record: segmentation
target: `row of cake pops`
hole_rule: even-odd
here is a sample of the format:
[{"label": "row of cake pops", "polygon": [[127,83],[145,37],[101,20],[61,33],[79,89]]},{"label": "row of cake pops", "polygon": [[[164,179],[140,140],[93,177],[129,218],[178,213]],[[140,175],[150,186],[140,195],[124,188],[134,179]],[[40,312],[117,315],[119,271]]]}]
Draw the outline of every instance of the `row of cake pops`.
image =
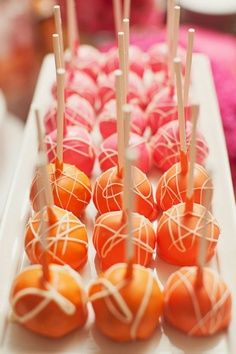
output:
[{"label": "row of cake pops", "polygon": [[[143,248],[136,234],[136,218],[138,214],[133,212],[133,199],[132,172],[137,169],[133,164],[135,155],[128,147],[123,164],[124,185],[123,208],[119,216],[115,211],[104,215],[112,232],[117,218],[126,226],[123,239],[125,252],[123,256],[125,262],[113,264],[90,285],[87,297],[78,273],[66,264],[66,256],[69,260],[75,255],[69,251],[70,236],[73,236],[74,247],[86,244],[87,240],[76,236],[84,234],[84,228],[74,215],[53,205],[52,193],[48,175],[46,155],[42,148],[43,144],[39,118],[37,121],[40,144],[38,190],[39,195],[40,211],[28,225],[39,243],[34,249],[34,253],[40,253],[40,258],[35,261],[36,265],[29,266],[20,273],[14,281],[10,298],[14,320],[34,332],[48,337],[57,338],[83,326],[86,322],[88,314],[88,300],[93,304],[96,326],[104,335],[116,341],[123,342],[138,339],[148,339],[158,326],[162,314],[164,320],[190,335],[202,336],[211,335],[228,327],[231,315],[231,296],[228,287],[216,273],[203,266],[209,254],[209,242],[215,241],[214,220],[207,208],[193,202],[194,159],[196,142],[196,124],[199,106],[193,106],[193,135],[191,143],[190,160],[187,176],[187,196],[185,202],[176,205],[173,212],[168,211],[165,216],[166,221],[160,222],[158,228],[163,228],[163,224],[168,223],[164,237],[169,233],[174,236],[177,227],[180,247],[188,247],[189,243],[197,243],[199,254],[194,262],[197,266],[183,267],[169,277],[163,292],[159,281],[152,270],[136,263],[137,248]],[[55,252],[64,256],[65,265],[61,266],[55,256]],[[113,243],[119,242],[121,236],[119,232],[113,236]],[[126,118],[130,119],[130,109],[124,107]],[[205,199],[205,204],[209,207],[210,199],[209,193]],[[138,223],[137,228],[142,228],[142,223]],[[191,239],[184,245],[185,238]],[[64,167],[58,165],[58,172]],[[192,247],[185,249],[191,253]],[[209,240],[209,228],[212,239]],[[51,264],[53,255],[55,264]]]},{"label": "row of cake pops", "polygon": [[[64,161],[75,165],[90,177],[92,173],[96,156],[96,150],[92,137],[88,134],[97,122],[104,140],[99,149],[98,158],[101,170],[104,171],[113,166],[117,163],[117,140],[116,127],[114,71],[111,71],[112,81],[107,87],[104,85],[101,90],[105,98],[106,104],[96,121],[94,109],[95,101],[90,99],[89,88],[84,77],[87,71],[84,67],[86,56],[83,51],[89,50],[86,46],[78,46],[78,40],[74,39],[74,44],[71,49],[71,59],[65,66],[64,62],[62,29],[56,24],[57,34],[53,34],[54,48],[56,53],[56,68],[66,66],[67,71],[65,82],[66,101],[65,106],[65,120],[66,130],[64,136]],[[131,119],[131,144],[139,153],[137,159],[137,166],[145,173],[149,172],[153,162],[163,171],[167,170],[173,163],[177,162],[179,143],[177,120],[177,106],[173,88],[173,78],[171,79],[172,66],[167,64],[172,62],[177,49],[177,44],[179,20],[179,6],[173,9],[174,24],[172,34],[175,50],[167,50],[173,54],[166,56],[165,65],[158,66],[160,70],[157,75],[150,71],[145,73],[146,81],[152,81],[152,86],[156,87],[148,97],[149,105],[145,114],[134,100]],[[56,157],[56,101],[45,117],[46,136],[49,160],[54,161]],[[188,103],[194,30],[190,29],[188,35],[188,49],[187,47],[184,93],[186,116],[189,120],[191,110]],[[208,154],[208,148],[204,137],[199,133],[197,137],[197,161],[202,165]],[[123,29],[118,35],[118,43],[120,49],[125,41],[126,47],[129,36],[129,21],[125,18]],[[132,55],[133,47],[128,45],[128,53],[125,57],[129,64],[129,73],[126,78],[128,82],[133,75]],[[148,119],[154,136],[150,139],[143,135],[147,124]],[[140,97],[144,97],[144,93],[140,94],[138,88],[131,85],[127,90],[127,97],[130,102],[130,87],[133,87],[134,93]],[[55,6],[55,24],[60,23],[60,8]],[[189,145],[191,130],[191,123],[187,121],[187,144]],[[116,65],[111,66],[113,70],[119,67],[119,56],[116,49],[112,49],[116,55]],[[104,75],[98,74],[98,80],[104,82]],[[94,98],[99,95],[94,89]],[[156,60],[163,60],[157,54]],[[55,96],[56,86],[54,85],[53,91]],[[83,66],[78,69],[81,60]],[[88,60],[89,66],[94,66]],[[143,65],[141,60],[138,65]],[[74,34],[71,38],[77,38]],[[77,129],[81,126],[85,129]],[[159,75],[162,79],[161,85]]]}]

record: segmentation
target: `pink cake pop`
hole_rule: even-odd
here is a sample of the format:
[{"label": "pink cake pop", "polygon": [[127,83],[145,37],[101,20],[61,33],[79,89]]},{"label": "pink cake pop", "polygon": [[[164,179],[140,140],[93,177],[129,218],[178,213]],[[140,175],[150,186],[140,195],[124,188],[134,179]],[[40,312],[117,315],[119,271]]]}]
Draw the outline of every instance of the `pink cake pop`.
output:
[{"label": "pink cake pop", "polygon": [[[92,130],[95,123],[95,114],[93,109],[89,102],[85,99],[74,94],[67,98],[65,105],[65,112],[64,117],[66,126],[78,126],[84,128],[90,132]],[[44,121],[45,125],[46,133],[49,133],[56,129],[57,105],[55,101],[53,105],[49,110],[45,116]]]},{"label": "pink cake pop", "polygon": [[[118,162],[117,143],[117,135],[116,133],[105,139],[101,146],[101,150],[98,156],[100,167],[103,172],[114,166],[116,166]],[[149,171],[151,167],[151,155],[150,150],[145,138],[131,132],[130,137],[130,144],[131,148],[136,150],[137,156],[136,166],[145,173]]]},{"label": "pink cake pop", "polygon": [[[129,83],[128,102],[134,104],[138,104],[141,108],[145,108],[146,104],[146,99],[145,90],[142,81],[138,75],[133,72],[129,72]],[[113,72],[108,75],[100,75],[98,78],[98,83],[99,97],[101,105],[101,109],[109,100],[115,98],[115,83],[114,74]]]},{"label": "pink cake pop", "polygon": [[[135,73],[140,77],[142,77],[144,73],[145,67],[147,60],[147,56],[139,47],[132,45],[130,46],[129,47],[129,70],[134,72]],[[106,74],[109,74],[115,70],[119,69],[119,61],[117,48],[111,48],[105,55],[106,59],[104,63],[103,70]]]},{"label": "pink cake pop", "polygon": [[[116,106],[116,101],[112,99],[108,102],[105,105],[101,113],[98,118],[100,132],[104,139],[115,133],[116,133],[117,129]],[[146,116],[142,109],[138,106],[137,105],[133,105],[132,109],[131,118],[131,131],[141,136],[142,136],[145,130],[147,125],[147,121]]]},{"label": "pink cake pop", "polygon": [[95,82],[97,78],[97,77],[100,72],[102,68],[104,59],[103,54],[99,50],[92,46],[83,44],[84,45],[79,45],[76,50],[76,59],[77,59],[74,64],[77,69],[84,72],[90,76]]},{"label": "pink cake pop", "polygon": [[[161,170],[164,171],[168,170],[170,167],[179,161],[180,142],[179,131],[179,123],[176,119],[162,126],[158,131],[151,141],[151,147],[153,159],[154,164]],[[209,152],[207,143],[205,139],[201,133],[197,131],[196,142],[196,163],[203,165],[205,160],[207,157]],[[189,149],[190,142],[192,133],[192,126],[191,122],[187,121],[186,124],[186,140],[187,148]]]},{"label": "pink cake pop", "polygon": [[[166,44],[167,43],[159,43],[150,47],[148,51],[148,59],[149,57],[148,64],[150,68],[151,68],[153,72],[163,71],[167,72],[168,68],[168,48]],[[183,48],[179,47],[178,47],[178,53],[175,53],[175,56],[177,56],[181,58],[184,63],[185,54],[185,50]]]},{"label": "pink cake pop", "polygon": [[[63,161],[69,164],[74,165],[82,171],[87,175],[90,176],[92,172],[95,160],[96,155],[95,150],[92,143],[91,137],[88,132],[84,129],[74,126],[68,126],[64,135],[63,144]],[[55,162],[56,158],[57,134],[56,130],[55,130],[46,136],[45,141],[47,145],[47,149],[49,162]]]},{"label": "pink cake pop", "polygon": [[[152,100],[147,107],[146,113],[149,124],[153,134],[155,134],[161,126],[173,120],[178,120],[178,110],[176,101],[170,86],[169,88],[161,90],[159,93],[154,96]],[[191,107],[186,105],[185,110],[185,118],[190,120],[191,114]]]},{"label": "pink cake pop", "polygon": [[143,81],[146,93],[147,101],[148,103],[152,100],[154,96],[160,93],[162,97],[163,93],[164,94],[163,90],[167,92],[168,94],[169,90],[168,83],[168,79],[165,72],[163,71],[158,72],[154,73],[151,69],[146,69],[144,74],[143,77]]},{"label": "pink cake pop", "polygon": [[[86,99],[93,107],[96,103],[97,95],[98,91],[97,90],[97,86],[93,79],[85,72],[83,71],[73,69],[69,69],[66,74],[65,81],[65,96],[66,98],[73,94],[76,94]],[[52,93],[55,98],[56,96],[56,83],[54,83],[52,87]]]}]

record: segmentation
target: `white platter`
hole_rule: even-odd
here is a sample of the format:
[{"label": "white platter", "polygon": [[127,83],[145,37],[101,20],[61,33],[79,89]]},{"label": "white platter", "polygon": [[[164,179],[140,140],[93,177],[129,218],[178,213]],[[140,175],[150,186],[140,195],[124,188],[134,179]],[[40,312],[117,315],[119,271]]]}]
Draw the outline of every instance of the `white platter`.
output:
[{"label": "white platter", "polygon": [[[127,353],[131,354],[190,353],[209,353],[219,354],[236,352],[236,342],[234,333],[236,329],[236,313],[235,309],[236,295],[236,221],[234,197],[224,137],[209,62],[203,55],[194,55],[193,68],[193,95],[201,103],[200,122],[200,129],[205,136],[210,148],[210,155],[207,162],[207,166],[212,172],[215,188],[213,205],[214,213],[221,227],[221,236],[218,247],[217,257],[211,262],[210,266],[218,270],[229,285],[234,299],[233,317],[229,330],[218,335],[209,338],[191,338],[186,336],[166,325],[161,326],[149,341],[126,344],[117,344],[110,341],[100,335],[93,325],[93,314],[90,310],[90,316],[85,328],[74,332],[61,340],[51,340],[40,337],[31,333],[9,320],[10,311],[8,302],[10,287],[14,277],[27,263],[23,249],[23,241],[24,227],[30,210],[28,196],[37,154],[37,144],[35,124],[35,120],[31,110],[25,130],[23,145],[0,229],[0,352],[6,354],[72,353],[87,354],[114,354]],[[43,115],[51,101],[50,89],[54,76],[54,68],[53,57],[50,55],[45,58],[41,71],[33,102],[41,108],[41,112]],[[90,238],[90,261],[82,273],[85,286],[97,275],[94,265],[94,251],[91,242],[92,227],[95,214],[95,210],[91,202],[87,215],[87,225]],[[169,274],[177,268],[158,260],[154,266],[163,285]]]}]

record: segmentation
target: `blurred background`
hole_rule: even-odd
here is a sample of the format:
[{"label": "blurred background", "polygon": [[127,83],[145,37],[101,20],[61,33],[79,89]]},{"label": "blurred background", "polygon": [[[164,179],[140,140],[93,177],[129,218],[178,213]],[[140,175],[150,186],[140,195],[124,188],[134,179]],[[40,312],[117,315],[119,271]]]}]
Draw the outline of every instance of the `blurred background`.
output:
[{"label": "blurred background", "polygon": [[[65,19],[65,0],[0,0],[0,121],[4,119],[4,124],[0,131],[6,129],[15,148],[10,147],[13,160],[21,142],[23,126],[26,119],[43,56],[52,51],[51,35],[54,31],[54,24],[52,15],[53,5],[58,2],[62,7],[62,13]],[[181,6],[181,20],[180,43],[185,47],[186,37],[186,27],[195,26],[196,32],[195,51],[203,52],[210,56],[223,121],[233,178],[236,187],[236,49],[236,0],[216,0],[212,1],[200,0],[183,0],[178,2]],[[82,44],[86,42],[99,46],[104,46],[114,40],[112,0],[77,0],[76,4],[81,40]],[[166,15],[166,0],[132,0],[131,18],[132,30],[132,41],[136,43],[145,49],[156,42],[164,39],[164,30]],[[5,156],[10,156],[7,147],[5,153],[1,153],[1,164]],[[6,178],[4,173],[0,179]]]}]

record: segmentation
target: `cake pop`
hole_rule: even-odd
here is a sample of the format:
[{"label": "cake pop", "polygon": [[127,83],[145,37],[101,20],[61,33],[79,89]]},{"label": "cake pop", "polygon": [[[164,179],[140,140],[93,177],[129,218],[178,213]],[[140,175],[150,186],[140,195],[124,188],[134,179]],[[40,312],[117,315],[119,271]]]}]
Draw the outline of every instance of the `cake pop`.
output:
[{"label": "cake pop", "polygon": [[[93,192],[93,201],[98,211],[102,214],[107,212],[121,210],[122,208],[123,192],[123,188],[122,175],[119,175],[117,166],[111,168],[103,173],[96,179]],[[133,181],[134,181],[133,191],[135,195],[135,211],[143,215],[151,220],[154,218],[155,220],[155,205],[152,190],[152,186],[146,175],[139,169],[133,165],[132,170]]]},{"label": "cake pop", "polygon": [[[55,205],[63,209],[65,209],[71,212],[78,217],[82,214],[89,203],[91,198],[91,185],[90,181],[86,175],[81,171],[74,166],[69,164],[63,163],[63,167],[59,169],[55,164],[48,164],[47,168]],[[39,212],[39,194],[43,191],[38,191],[37,186],[39,175],[39,171],[37,170],[31,187],[30,198],[34,210]]]},{"label": "cake pop", "polygon": [[208,268],[203,268],[203,282],[202,286],[196,286],[196,280],[198,267],[182,267],[170,276],[165,286],[164,293],[164,316],[167,322],[175,327],[191,336],[207,336],[212,335],[227,328],[231,318],[231,295],[228,287],[216,272]]},{"label": "cake pop", "polygon": [[151,270],[137,264],[133,263],[135,257],[134,255],[132,210],[133,198],[131,191],[131,167],[132,161],[131,156],[127,155],[125,169],[125,208],[127,211],[127,228],[128,236],[126,242],[126,263],[119,263],[112,266],[105,272],[90,286],[89,293],[89,299],[92,303],[95,314],[95,322],[97,327],[105,336],[116,341],[123,342],[138,339],[146,339],[151,336],[158,324],[163,304],[163,296],[157,281],[154,276]]},{"label": "cake pop", "polygon": [[[68,126],[65,133],[63,141],[63,161],[69,164],[74,165],[88,176],[92,174],[93,169],[96,156],[95,149],[92,143],[91,137],[86,130],[73,126]],[[49,162],[56,162],[57,131],[56,130],[49,134],[45,138],[45,142],[47,146],[48,156]]]},{"label": "cake pop", "polygon": [[[95,122],[95,114],[93,109],[89,102],[85,99],[74,94],[70,95],[65,102],[65,109],[64,116],[66,128],[68,126],[76,126],[85,128],[89,133],[93,129]],[[44,120],[46,132],[49,133],[56,129],[57,123],[57,103],[55,102],[46,114]]]},{"label": "cake pop", "polygon": [[[176,101],[172,91],[171,87],[161,89],[154,97],[147,107],[146,112],[147,117],[149,125],[153,135],[164,125],[174,120],[178,120],[178,109]],[[191,106],[187,106],[184,110],[185,110],[185,119],[189,120],[191,117]]]},{"label": "cake pop", "polygon": [[[133,45],[129,46],[129,68],[131,72],[133,72],[142,78],[143,74],[144,74],[145,66],[147,61],[147,57],[143,51],[138,47]],[[103,71],[108,75],[114,71],[115,70],[119,69],[119,58],[117,48],[112,48],[107,52],[105,56],[106,60],[104,62]]]},{"label": "cake pop", "polygon": [[85,323],[87,319],[88,313],[86,304],[87,300],[78,273],[67,266],[62,266],[51,264],[49,267],[50,280],[44,284],[42,281],[43,273],[41,265],[36,265],[30,266],[23,270],[15,279],[11,289],[10,302],[12,310],[12,316],[14,320],[29,330],[41,335],[52,338],[58,338],[64,336],[74,330],[82,327]]},{"label": "cake pop", "polygon": [[[127,237],[127,217],[125,216],[123,211],[115,211],[103,214],[96,220],[93,232],[93,242],[99,261],[100,269],[105,270],[114,264],[123,262],[125,259],[125,241]],[[144,216],[134,212],[132,216],[133,224],[133,231],[132,235],[134,244],[134,263],[140,264],[144,266],[150,265],[155,247],[155,234],[151,222],[146,218]]]},{"label": "cake pop", "polygon": [[[142,108],[145,108],[146,104],[146,101],[145,90],[142,82],[138,75],[133,72],[129,72],[129,81],[128,102],[130,103],[138,105]],[[102,74],[98,77],[98,93],[101,104],[101,108],[110,100],[115,98],[115,93],[114,74],[113,72],[108,75]]]},{"label": "cake pop", "polygon": [[167,262],[173,264],[180,266],[189,265],[195,265],[197,264],[199,244],[202,236],[202,228],[203,230],[205,219],[207,223],[206,234],[207,244],[206,261],[209,261],[214,255],[220,231],[218,224],[210,212],[205,215],[205,207],[196,203],[193,204],[193,210],[190,212],[186,211],[185,203],[179,203],[179,204],[172,206],[169,210],[165,211],[159,221],[157,231],[157,243],[158,255]]},{"label": "cake pop", "polygon": [[96,82],[97,78],[101,71],[103,66],[104,56],[98,49],[90,45],[85,44],[81,45],[81,44],[77,47],[76,52],[75,68],[77,69],[77,70],[85,72],[87,74]]},{"label": "cake pop", "polygon": [[[98,118],[99,125],[99,129],[102,136],[105,139],[111,135],[115,133],[116,133],[117,129],[116,125],[117,125],[116,111],[115,104],[116,106],[116,101],[112,99],[108,102],[107,102],[103,108],[103,109]],[[144,112],[139,106],[135,105],[132,106],[131,127],[131,131],[141,136],[143,135],[147,125],[147,121],[146,116]]]},{"label": "cake pop", "polygon": [[[147,173],[150,171],[152,162],[151,155],[151,151],[147,142],[145,138],[131,132],[129,141],[131,148],[137,152],[137,159],[134,164],[141,170],[145,173]],[[110,168],[117,165],[118,154],[117,149],[117,134],[115,133],[103,141],[100,148],[100,152],[98,155],[99,162],[101,170],[105,171]]]},{"label": "cake pop", "polygon": [[[179,124],[178,120],[174,120],[161,127],[158,131],[153,137],[150,144],[151,149],[154,163],[160,170],[165,171],[169,169],[173,165],[179,161],[180,142],[179,131]],[[198,164],[203,165],[207,157],[209,152],[206,140],[200,132],[197,132],[196,143],[196,160]],[[186,139],[187,149],[189,149],[190,142],[192,131],[192,126],[191,122],[187,121],[186,124]]]},{"label": "cake pop", "polygon": [[[47,208],[44,208],[43,213],[43,220],[48,223],[48,227],[45,231],[47,235],[47,255],[50,262],[62,265],[68,264],[71,267],[75,269],[81,269],[87,261],[88,245],[87,232],[84,224],[76,217],[71,213],[54,205],[51,207],[49,212],[53,213],[53,221],[48,220],[48,212]],[[42,231],[40,228],[41,212],[37,212],[29,220],[26,227],[25,238],[25,250],[31,263],[41,263],[43,253],[40,244],[40,240]]]},{"label": "cake pop", "polygon": [[118,263],[112,266],[104,273],[90,286],[89,293],[89,299],[92,303],[95,314],[95,323],[97,327],[104,335],[113,340],[120,342],[124,342],[137,339],[145,340],[151,336],[158,325],[160,316],[162,311],[163,296],[157,281],[151,270],[136,264],[133,265],[133,274],[131,279],[126,279],[127,265]]}]

